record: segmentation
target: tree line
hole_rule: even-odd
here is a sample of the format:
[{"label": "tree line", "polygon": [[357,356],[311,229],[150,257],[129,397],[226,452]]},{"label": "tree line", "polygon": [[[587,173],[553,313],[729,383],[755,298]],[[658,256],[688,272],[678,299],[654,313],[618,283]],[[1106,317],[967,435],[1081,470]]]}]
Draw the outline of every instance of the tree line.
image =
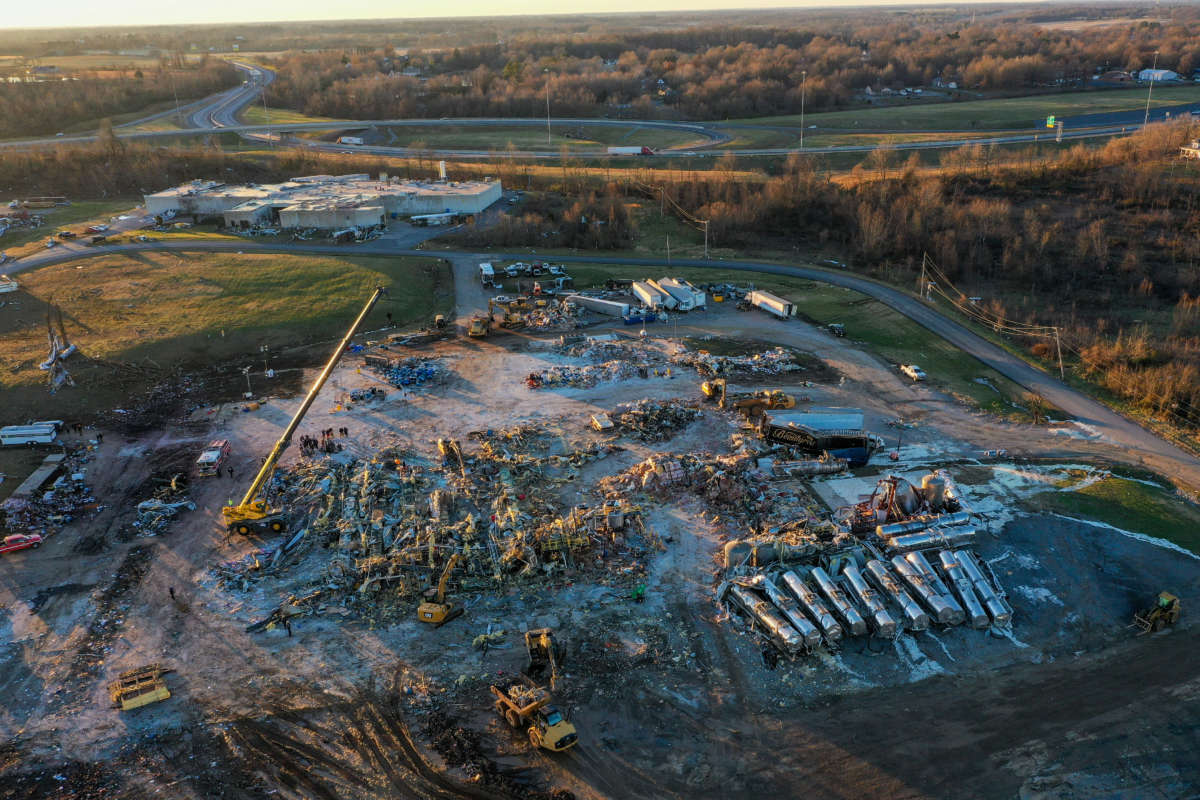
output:
[{"label": "tree line", "polygon": [[207,59],[193,68],[172,68],[164,65],[152,70],[140,70],[118,77],[95,77],[87,73],[54,75],[52,80],[37,82],[0,82],[0,139],[56,133],[80,124],[97,122],[103,118],[134,112],[154,104],[179,98],[186,100],[218,92],[240,83],[240,74],[228,63]]},{"label": "tree line", "polygon": [[268,91],[268,102],[313,115],[366,119],[457,116],[540,116],[548,93],[555,115],[690,119],[720,119],[789,114],[845,107],[869,87],[874,91],[955,82],[958,90],[944,90],[953,98],[978,90],[1014,92],[1086,85],[1099,70],[1138,70],[1154,63],[1189,77],[1200,65],[1200,9],[1178,8],[1169,20],[1065,30],[1015,19],[976,24],[957,16],[928,20],[920,15],[850,15],[789,26],[721,25],[562,36],[519,34],[499,42],[427,50],[389,46],[288,53],[274,59],[279,75]]}]

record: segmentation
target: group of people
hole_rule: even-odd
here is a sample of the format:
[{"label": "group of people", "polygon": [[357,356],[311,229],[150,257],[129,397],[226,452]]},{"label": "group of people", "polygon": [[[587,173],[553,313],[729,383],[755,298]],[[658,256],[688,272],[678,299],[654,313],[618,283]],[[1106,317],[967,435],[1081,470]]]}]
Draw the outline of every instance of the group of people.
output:
[{"label": "group of people", "polygon": [[300,446],[302,454],[310,457],[318,452],[332,453],[339,452],[343,447],[335,441],[335,437],[349,437],[349,430],[345,427],[336,428],[322,429],[320,438],[305,435],[300,437]]}]

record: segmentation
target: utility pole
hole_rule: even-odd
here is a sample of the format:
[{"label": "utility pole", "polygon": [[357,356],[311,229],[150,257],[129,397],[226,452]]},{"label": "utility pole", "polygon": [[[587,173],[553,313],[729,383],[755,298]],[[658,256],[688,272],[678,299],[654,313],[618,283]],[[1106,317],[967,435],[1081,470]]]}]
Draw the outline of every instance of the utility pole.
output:
[{"label": "utility pole", "polygon": [[660,187],[660,219],[665,216],[665,185]]},{"label": "utility pole", "polygon": [[550,110],[550,93],[549,95],[550,82],[548,74],[550,69],[546,68],[545,67],[544,72],[546,75],[546,114],[547,136],[547,143],[549,147],[551,144],[551,133]]},{"label": "utility pole", "polygon": [[666,247],[667,259],[669,265],[670,263],[670,253],[669,236],[669,232],[666,236]]},{"label": "utility pole", "polygon": [[1148,121],[1150,109],[1151,98],[1154,81],[1154,70],[1156,70],[1159,51],[1155,50],[1151,78],[1149,84],[1147,98],[1144,121],[1143,127],[1148,126]]},{"label": "utility pole", "polygon": [[709,260],[709,248],[708,244],[709,240],[709,220],[703,220],[705,237],[704,244],[704,259]]},{"label": "utility pole", "polygon": [[1062,359],[1060,334],[1059,333],[1059,329],[1056,325],[1053,329],[1056,341],[1056,347],[1058,362],[1060,370],[1060,380],[1065,380],[1065,372]]},{"label": "utility pole", "polygon": [[272,136],[270,130],[270,124],[269,108],[268,108],[265,96],[265,85],[260,89],[260,93],[263,105],[267,128],[267,137],[269,146],[273,146]]},{"label": "utility pole", "polygon": [[803,151],[804,143],[804,124],[805,110],[806,88],[806,77],[807,73],[804,69],[802,72],[802,93],[801,116],[801,127],[799,144],[799,148]]}]

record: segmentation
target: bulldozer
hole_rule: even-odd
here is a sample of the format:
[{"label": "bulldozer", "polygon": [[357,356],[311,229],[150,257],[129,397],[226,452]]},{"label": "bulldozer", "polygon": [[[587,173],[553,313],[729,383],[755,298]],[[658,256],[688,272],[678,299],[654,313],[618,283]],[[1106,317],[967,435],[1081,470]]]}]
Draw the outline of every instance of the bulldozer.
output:
[{"label": "bulldozer", "polygon": [[1130,627],[1137,627],[1140,631],[1139,635],[1159,631],[1168,625],[1174,625],[1181,616],[1181,605],[1178,597],[1164,590],[1158,596],[1153,606],[1135,615]]},{"label": "bulldozer", "polygon": [[577,744],[578,735],[574,726],[552,705],[550,692],[543,688],[517,684],[503,690],[493,684],[489,689],[495,697],[494,709],[513,729],[528,725],[528,735],[531,745],[555,752],[561,752]]},{"label": "bulldozer", "polygon": [[726,379],[722,378],[712,378],[714,379],[704,381],[701,385],[701,391],[707,401],[717,403],[719,408],[725,409],[727,385]]},{"label": "bulldozer", "polygon": [[529,660],[523,672],[532,679],[540,679],[548,669],[551,690],[558,690],[559,668],[565,657],[565,647],[560,643],[555,641],[552,630],[547,627],[525,631],[525,644]]},{"label": "bulldozer", "polygon": [[462,614],[464,610],[461,604],[446,601],[446,586],[451,572],[458,563],[461,556],[456,552],[448,560],[435,589],[431,587],[426,593],[426,600],[419,605],[417,612],[417,616],[420,621],[439,627]]}]

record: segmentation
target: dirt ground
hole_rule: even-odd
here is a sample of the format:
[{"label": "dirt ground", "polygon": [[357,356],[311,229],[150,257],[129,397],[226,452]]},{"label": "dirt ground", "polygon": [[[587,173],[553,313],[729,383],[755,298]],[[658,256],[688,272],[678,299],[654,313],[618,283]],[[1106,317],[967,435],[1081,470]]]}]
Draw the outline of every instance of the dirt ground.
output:
[{"label": "dirt ground", "polygon": [[[692,497],[674,497],[646,512],[667,547],[646,561],[647,601],[630,601],[623,575],[560,576],[549,590],[465,597],[466,615],[434,630],[409,617],[378,625],[331,600],[319,614],[297,618],[292,630],[245,631],[286,597],[321,584],[322,550],[313,551],[279,577],[233,588],[219,583],[209,568],[253,553],[265,543],[228,537],[219,524],[219,506],[238,497],[301,399],[289,389],[248,413],[237,403],[203,406],[169,426],[133,433],[106,432],[87,477],[104,506],[93,519],[68,526],[40,549],[0,559],[0,798],[194,798],[575,797],[1052,798],[1194,797],[1200,794],[1198,628],[1188,619],[1161,634],[1134,638],[1125,627],[1133,611],[1168,586],[1187,599],[1200,593],[1200,559],[1157,543],[1067,520],[991,506],[979,465],[1008,466],[1030,455],[1069,463],[1125,460],[1105,441],[985,418],[930,390],[904,381],[878,359],[806,325],[722,310],[686,317],[677,334],[771,341],[818,354],[841,378],[809,386],[802,371],[773,383],[820,405],[862,407],[869,427],[895,443],[891,420],[907,420],[899,462],[813,482],[825,502],[851,501],[889,469],[910,474],[946,464],[991,520],[977,547],[1007,589],[1016,614],[1010,637],[963,629],[852,641],[837,654],[819,653],[767,670],[757,643],[714,602],[718,551],[728,531]],[[342,459],[396,444],[431,462],[436,438],[527,422],[543,426],[564,448],[599,440],[585,425],[589,415],[641,397],[697,399],[699,377],[688,371],[577,388],[529,390],[524,375],[569,360],[520,335],[426,345],[410,354],[440,357],[452,374],[446,382],[398,392],[346,357],[299,430],[349,427]],[[563,755],[536,750],[492,714],[487,684],[515,673],[525,661],[520,631],[546,624],[567,641],[566,677],[559,701],[580,731],[580,744]],[[191,484],[195,512],[184,512],[161,537],[130,536],[131,507],[215,437],[231,439],[234,475]],[[698,420],[664,443],[619,438],[621,450],[585,466],[557,493],[564,500],[588,498],[597,480],[659,452],[730,451],[734,417],[706,408]],[[105,687],[119,672],[155,660],[170,666],[171,699],[133,712],[111,710]],[[387,397],[338,411],[337,399],[354,388],[385,388]],[[505,641],[483,652],[471,643],[488,628],[507,631]],[[476,308],[476,284],[459,276],[459,310]],[[1008,448],[1002,463],[983,460],[984,449]],[[285,469],[301,459],[293,447],[282,461]],[[675,327],[659,326],[652,336],[675,336]]]}]

